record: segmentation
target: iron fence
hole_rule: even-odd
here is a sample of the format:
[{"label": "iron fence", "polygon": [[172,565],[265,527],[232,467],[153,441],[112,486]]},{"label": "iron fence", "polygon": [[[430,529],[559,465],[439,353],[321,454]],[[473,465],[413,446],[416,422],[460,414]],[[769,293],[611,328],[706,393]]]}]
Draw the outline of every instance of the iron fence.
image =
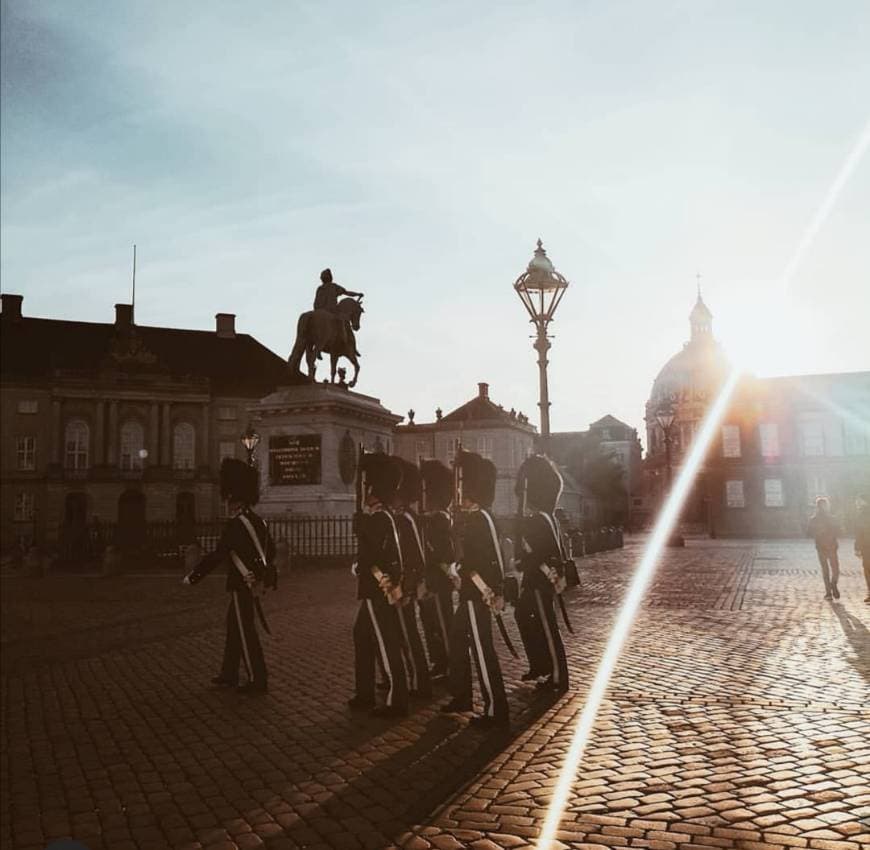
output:
[{"label": "iron fence", "polygon": [[[134,527],[107,523],[96,524],[74,530],[61,530],[58,548],[61,559],[68,562],[79,562],[101,558],[107,546],[113,546],[125,557],[166,564],[183,561],[186,548],[194,544],[204,553],[211,553],[217,546],[225,525],[225,519],[201,522],[184,522],[168,521],[144,523]],[[270,534],[276,545],[289,557],[291,565],[350,563],[356,555],[357,545],[352,516],[300,515],[266,519]],[[568,530],[564,536],[567,550],[574,558],[623,546],[622,528],[606,527]],[[515,520],[504,518],[498,521],[500,535],[510,537]]]}]

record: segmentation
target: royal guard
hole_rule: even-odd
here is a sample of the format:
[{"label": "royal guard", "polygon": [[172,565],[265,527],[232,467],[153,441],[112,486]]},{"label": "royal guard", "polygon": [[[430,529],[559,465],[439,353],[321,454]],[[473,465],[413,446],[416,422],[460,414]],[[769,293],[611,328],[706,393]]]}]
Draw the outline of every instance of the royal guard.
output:
[{"label": "royal guard", "polygon": [[391,461],[397,466],[401,477],[391,505],[397,529],[403,573],[403,598],[399,604],[398,611],[406,668],[408,672],[410,692],[412,696],[431,697],[432,691],[429,669],[417,621],[417,605],[426,595],[425,574],[425,557],[419,520],[413,506],[419,501],[420,487],[420,474],[416,465],[397,457],[391,457]]},{"label": "royal guard", "polygon": [[424,520],[424,542],[426,554],[426,581],[428,593],[421,606],[421,616],[432,666],[431,673],[433,678],[445,676],[448,670],[449,652],[449,639],[453,618],[453,582],[448,572],[455,560],[451,519],[449,511],[453,496],[453,473],[442,462],[435,460],[426,460],[421,463],[422,497],[421,510],[425,511]]},{"label": "royal guard", "polygon": [[540,678],[539,687],[565,692],[568,686],[568,668],[565,650],[556,617],[555,606],[566,586],[565,573],[566,556],[555,508],[562,490],[562,478],[553,463],[543,455],[532,455],[525,460],[518,471],[516,491],[518,497],[521,544],[517,564],[523,575],[520,596],[517,606],[517,619],[530,664],[530,671],[524,678]]},{"label": "royal guard", "polygon": [[[195,584],[223,562],[228,565],[226,589],[231,596],[227,614],[227,632],[221,672],[212,681],[216,686],[235,687],[245,693],[265,693],[267,689],[267,670],[255,622],[255,609],[268,631],[258,595],[262,589],[276,586],[277,581],[274,566],[274,547],[265,522],[251,509],[259,501],[257,469],[238,460],[228,458],[223,460],[220,470],[221,497],[227,501],[230,516],[216,549],[201,560],[184,579],[185,584]],[[246,683],[239,686],[239,669],[241,661],[248,677]]]},{"label": "royal guard", "polygon": [[[361,451],[357,471],[357,514],[355,518],[355,528],[358,540],[358,557],[354,569],[357,576],[359,607],[353,630],[355,654],[355,694],[348,704],[352,709],[370,709],[375,716],[404,716],[408,710],[408,686],[402,654],[398,608],[402,595],[402,573],[397,528],[388,507],[393,501],[400,479],[400,471],[390,457],[380,452],[368,453]],[[384,705],[375,707],[375,677],[376,657],[383,670],[387,685]]]},{"label": "royal guard", "polygon": [[495,495],[496,469],[492,462],[474,453],[460,451],[455,462],[456,484],[454,503],[462,512],[457,518],[457,554],[459,558],[455,573],[459,580],[459,605],[455,613],[450,638],[450,677],[451,701],[441,708],[446,712],[471,711],[473,693],[470,655],[474,658],[478,673],[484,708],[483,715],[472,718],[474,725],[506,724],[509,718],[508,707],[500,665],[493,643],[492,628],[493,617],[500,618],[504,606],[503,593],[504,571],[496,529],[490,510]]}]

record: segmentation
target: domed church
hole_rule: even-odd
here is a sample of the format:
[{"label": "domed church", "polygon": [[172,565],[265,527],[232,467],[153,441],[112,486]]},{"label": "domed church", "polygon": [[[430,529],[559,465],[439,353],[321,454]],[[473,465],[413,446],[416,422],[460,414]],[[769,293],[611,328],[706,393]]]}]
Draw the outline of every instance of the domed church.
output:
[{"label": "domed church", "polygon": [[[739,381],[682,509],[682,529],[717,536],[748,537],[800,536],[806,534],[806,522],[818,495],[828,497],[834,515],[848,533],[853,527],[855,495],[870,492],[870,371],[760,378],[745,374]],[[712,314],[699,292],[690,316],[690,340],[660,369],[645,409],[648,448],[643,468],[650,508],[660,506],[670,479],[675,480],[709,406],[716,397],[730,369],[725,353],[712,334]]]}]

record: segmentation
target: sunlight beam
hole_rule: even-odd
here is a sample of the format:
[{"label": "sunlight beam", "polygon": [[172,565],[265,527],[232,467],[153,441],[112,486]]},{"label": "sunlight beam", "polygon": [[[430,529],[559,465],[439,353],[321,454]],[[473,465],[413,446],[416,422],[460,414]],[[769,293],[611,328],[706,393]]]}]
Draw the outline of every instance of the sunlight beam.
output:
[{"label": "sunlight beam", "polygon": [[842,190],[870,147],[870,120],[868,120],[855,145],[849,153],[804,234],[798,246],[786,267],[780,280],[780,284],[783,294],[787,294],[792,280],[806,253],[825,223],[837,201]]},{"label": "sunlight beam", "polygon": [[630,585],[607,644],[578,721],[555,788],[537,844],[538,850],[551,850],[559,826],[579,767],[594,724],[612,675],[660,556],[713,439],[733,393],[741,373],[735,368],[728,376],[718,396],[708,412],[659,515],[648,544]]}]

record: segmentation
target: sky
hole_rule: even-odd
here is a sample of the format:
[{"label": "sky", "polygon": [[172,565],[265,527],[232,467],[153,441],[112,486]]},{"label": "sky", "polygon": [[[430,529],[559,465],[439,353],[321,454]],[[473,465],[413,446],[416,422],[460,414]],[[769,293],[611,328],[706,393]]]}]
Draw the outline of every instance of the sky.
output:
[{"label": "sky", "polygon": [[[549,373],[553,430],[579,430],[608,412],[642,430],[644,405],[659,368],[686,340],[698,273],[719,341],[731,357],[759,376],[870,369],[870,155],[858,162],[833,198],[829,190],[870,122],[870,3],[856,2],[629,2],[369,3],[307,2],[2,2],[2,200],[0,270],[3,291],[23,294],[25,315],[111,322],[114,303],[130,301],[132,243],[138,246],[136,321],[142,324],[212,329],[216,312],[236,312],[237,326],[285,357],[292,346],[297,316],[310,307],[320,270],[329,265],[339,284],[365,292],[359,389],[400,414],[414,407],[419,423],[464,403],[486,380],[493,400],[537,418],[537,370],[528,321],[513,288],[540,236],[556,268],[571,282],[553,323]],[[829,214],[805,239],[827,197]]]}]

